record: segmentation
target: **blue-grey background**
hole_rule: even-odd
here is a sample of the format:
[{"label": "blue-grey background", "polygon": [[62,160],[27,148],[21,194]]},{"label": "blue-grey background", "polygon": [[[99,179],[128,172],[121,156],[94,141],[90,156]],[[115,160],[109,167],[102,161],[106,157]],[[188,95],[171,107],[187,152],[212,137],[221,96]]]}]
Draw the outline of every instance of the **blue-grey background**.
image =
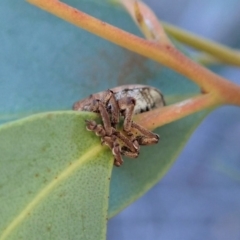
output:
[{"label": "blue-grey background", "polygon": [[[204,239],[211,240],[240,240],[240,108],[227,106],[218,109],[211,113],[202,123],[192,136],[187,145],[172,168],[162,180],[144,196],[109,221],[108,228],[108,240],[133,240],[137,239],[150,240],[162,239],[167,240],[177,239],[192,240]],[[148,0],[147,2],[161,19],[202,36],[235,48],[240,48],[240,1],[236,0],[180,0],[176,1],[162,0]],[[213,67],[214,71],[236,83],[240,84],[240,69],[232,67]]]}]

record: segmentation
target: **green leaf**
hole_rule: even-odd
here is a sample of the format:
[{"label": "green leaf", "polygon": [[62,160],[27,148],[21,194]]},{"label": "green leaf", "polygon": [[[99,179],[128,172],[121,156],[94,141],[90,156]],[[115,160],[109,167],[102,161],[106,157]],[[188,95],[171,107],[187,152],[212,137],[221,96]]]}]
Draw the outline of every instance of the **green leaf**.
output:
[{"label": "green leaf", "polygon": [[106,148],[101,146],[98,138],[86,131],[84,118],[93,118],[93,114],[82,114],[70,112],[56,112],[37,115],[26,119],[2,126],[0,130],[0,202],[1,206],[0,215],[0,239],[95,239],[105,239],[110,178],[112,167],[112,158]]}]

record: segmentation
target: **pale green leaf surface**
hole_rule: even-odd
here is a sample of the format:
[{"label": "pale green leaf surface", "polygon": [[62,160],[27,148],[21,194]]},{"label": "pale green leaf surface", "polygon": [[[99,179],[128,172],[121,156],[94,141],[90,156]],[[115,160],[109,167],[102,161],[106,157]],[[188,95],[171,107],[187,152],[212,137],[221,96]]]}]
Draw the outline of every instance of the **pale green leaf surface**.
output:
[{"label": "pale green leaf surface", "polygon": [[105,239],[110,178],[112,167],[111,155],[100,145],[100,141],[85,130],[85,119],[94,115],[68,112],[58,113],[41,114],[10,124],[6,124],[0,128],[0,219],[0,239],[94,239]]}]

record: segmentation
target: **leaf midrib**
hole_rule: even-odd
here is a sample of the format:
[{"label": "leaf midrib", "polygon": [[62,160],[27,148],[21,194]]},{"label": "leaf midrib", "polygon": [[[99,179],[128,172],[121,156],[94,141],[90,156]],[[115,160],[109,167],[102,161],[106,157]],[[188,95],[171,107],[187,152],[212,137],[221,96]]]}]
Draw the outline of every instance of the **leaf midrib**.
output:
[{"label": "leaf midrib", "polygon": [[70,165],[66,168],[59,174],[57,178],[55,178],[38,193],[32,201],[28,203],[24,209],[11,221],[2,233],[0,237],[0,240],[4,240],[5,239],[25,220],[28,215],[28,213],[32,211],[36,206],[40,204],[43,200],[51,191],[53,189],[60,183],[66,179],[75,171],[83,165],[87,161],[95,156],[100,153],[103,149],[101,145],[97,145],[87,150],[87,152]]}]

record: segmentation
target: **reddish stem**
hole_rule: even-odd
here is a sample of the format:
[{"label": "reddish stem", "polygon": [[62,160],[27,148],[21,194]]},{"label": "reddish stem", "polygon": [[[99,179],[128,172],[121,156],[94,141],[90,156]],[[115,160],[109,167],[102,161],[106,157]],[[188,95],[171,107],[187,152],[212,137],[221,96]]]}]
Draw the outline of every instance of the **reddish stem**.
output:
[{"label": "reddish stem", "polygon": [[212,108],[217,106],[216,101],[211,93],[207,93],[209,94],[202,94],[175,104],[170,105],[163,108],[159,108],[151,111],[152,112],[146,112],[135,116],[134,120],[139,124],[142,125],[148,129],[153,129],[182,118],[187,116],[195,112],[208,108]]}]

